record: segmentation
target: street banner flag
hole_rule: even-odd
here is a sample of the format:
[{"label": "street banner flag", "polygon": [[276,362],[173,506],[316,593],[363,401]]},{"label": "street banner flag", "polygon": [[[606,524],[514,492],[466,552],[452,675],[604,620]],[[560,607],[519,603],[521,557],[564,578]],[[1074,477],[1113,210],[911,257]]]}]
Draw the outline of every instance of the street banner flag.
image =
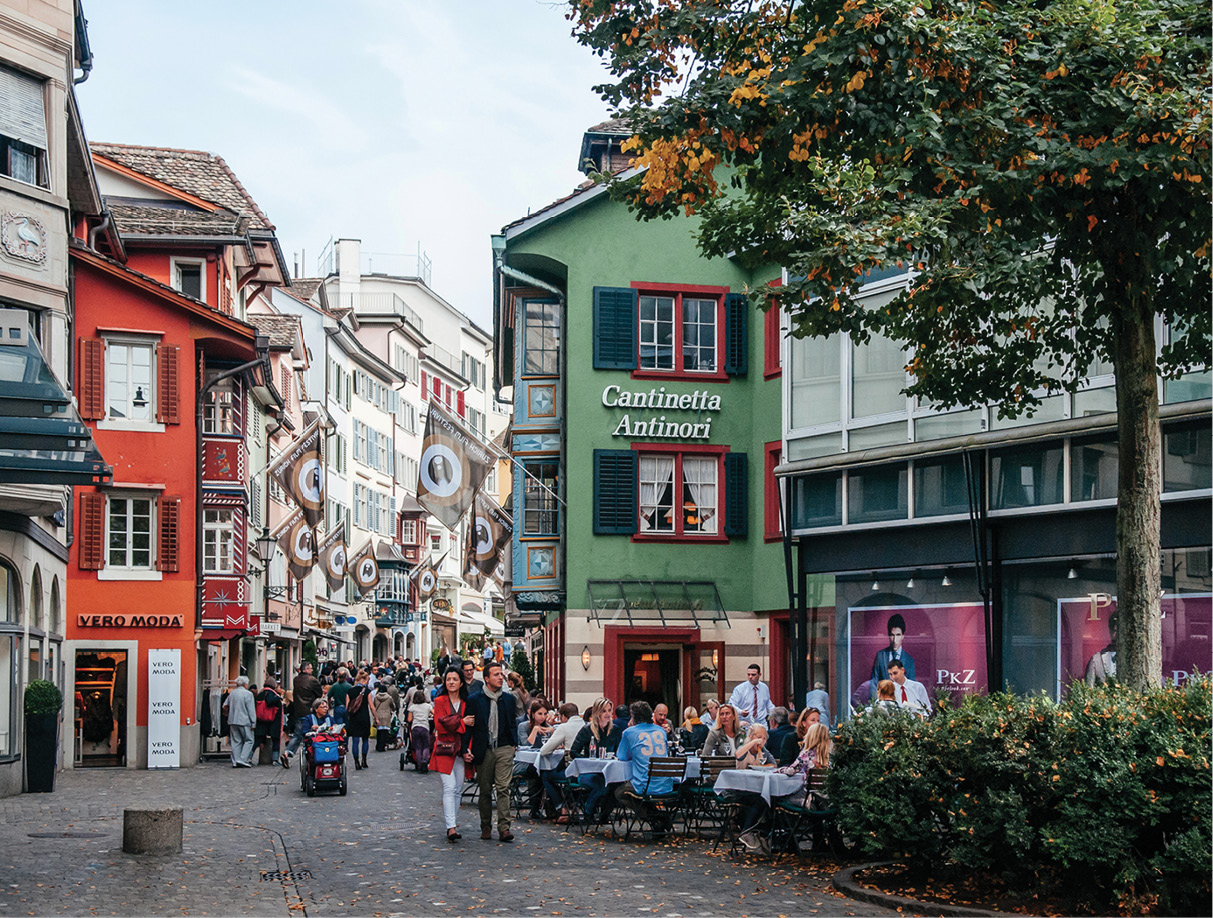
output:
[{"label": "street banner flag", "polygon": [[320,421],[315,421],[274,461],[268,472],[282,487],[293,501],[303,512],[309,526],[314,529],[318,527],[323,515],[324,503],[324,471],[321,456],[321,438]]},{"label": "street banner flag", "polygon": [[[438,587],[438,577],[436,569],[441,563],[435,564],[431,557],[426,560],[417,573],[417,581],[419,601],[424,601],[433,597]],[[444,553],[443,560],[447,557]]]},{"label": "street banner flag", "polygon": [[350,558],[347,565],[347,570],[353,578],[360,598],[363,598],[377,586],[380,580],[380,573],[375,554],[374,540],[368,540],[361,549]]},{"label": "street banner flag", "polygon": [[501,584],[504,580],[500,572],[503,550],[512,537],[512,520],[491,497],[478,490],[475,497],[474,510],[469,524],[465,560],[464,580],[475,589],[480,590],[490,578]]},{"label": "street banner flag", "polygon": [[337,526],[322,539],[319,546],[319,561],[328,585],[330,593],[336,593],[343,587],[347,570],[347,549],[345,541],[344,526]]},{"label": "street banner flag", "polygon": [[277,528],[277,544],[286,557],[289,571],[298,580],[304,579],[316,561],[314,530],[309,526],[302,509],[297,509]]},{"label": "street banner flag", "polygon": [[419,480],[416,499],[449,530],[456,531],[460,520],[472,505],[475,493],[496,461],[495,456],[472,434],[437,405],[430,402],[419,466]]}]

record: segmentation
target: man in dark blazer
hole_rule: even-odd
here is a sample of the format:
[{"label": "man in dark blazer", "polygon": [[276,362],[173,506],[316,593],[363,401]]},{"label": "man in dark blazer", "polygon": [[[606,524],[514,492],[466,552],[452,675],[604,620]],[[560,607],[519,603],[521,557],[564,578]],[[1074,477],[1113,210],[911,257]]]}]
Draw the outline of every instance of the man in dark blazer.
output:
[{"label": "man in dark blazer", "polygon": [[915,678],[915,665],[913,657],[902,646],[905,634],[906,626],[904,619],[900,614],[895,613],[888,619],[887,632],[890,642],[888,647],[877,652],[873,665],[871,680],[873,685],[890,678],[888,665],[891,660],[900,660],[904,667],[907,677],[912,680]]},{"label": "man in dark blazer", "polygon": [[480,789],[479,803],[482,839],[489,840],[492,836],[492,791],[496,789],[498,834],[500,842],[511,842],[515,838],[511,831],[512,814],[510,802],[510,784],[512,780],[516,739],[517,701],[514,695],[503,689],[504,675],[501,663],[491,662],[484,667],[484,690],[469,697],[467,704],[469,715],[473,717],[471,747]]}]

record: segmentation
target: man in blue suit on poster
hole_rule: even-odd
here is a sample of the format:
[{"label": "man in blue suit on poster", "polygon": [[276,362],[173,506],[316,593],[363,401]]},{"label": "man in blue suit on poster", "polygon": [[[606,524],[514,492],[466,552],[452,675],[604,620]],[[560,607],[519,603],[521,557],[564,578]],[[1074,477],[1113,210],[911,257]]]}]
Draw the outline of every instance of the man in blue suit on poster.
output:
[{"label": "man in blue suit on poster", "polygon": [[902,614],[896,613],[888,619],[887,630],[890,643],[888,647],[877,652],[873,665],[871,680],[873,686],[884,680],[890,679],[888,665],[891,660],[900,660],[905,668],[907,679],[915,679],[915,663],[913,657],[903,647],[906,626]]}]

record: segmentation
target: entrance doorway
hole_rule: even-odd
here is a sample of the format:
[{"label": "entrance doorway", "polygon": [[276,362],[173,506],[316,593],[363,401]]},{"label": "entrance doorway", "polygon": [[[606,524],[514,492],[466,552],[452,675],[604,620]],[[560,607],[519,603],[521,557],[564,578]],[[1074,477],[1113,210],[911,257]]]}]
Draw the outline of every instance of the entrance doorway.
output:
[{"label": "entrance doorway", "polygon": [[84,767],[125,767],[127,755],[127,681],[128,653],[124,650],[85,650],[76,650],[74,662],[76,765]]},{"label": "entrance doorway", "polygon": [[674,718],[681,711],[683,658],[682,646],[650,645],[644,646],[624,645],[624,704],[642,700],[647,702],[653,707],[662,703],[666,704]]}]

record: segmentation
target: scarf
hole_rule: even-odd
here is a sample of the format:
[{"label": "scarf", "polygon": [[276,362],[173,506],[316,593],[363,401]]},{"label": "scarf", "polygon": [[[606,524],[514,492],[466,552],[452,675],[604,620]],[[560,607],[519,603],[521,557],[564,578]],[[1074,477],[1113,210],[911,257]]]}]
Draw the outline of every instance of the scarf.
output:
[{"label": "scarf", "polygon": [[498,729],[498,701],[504,693],[502,689],[494,691],[485,685],[483,692],[490,700],[488,723],[487,727],[488,731],[489,744],[493,747],[497,747]]}]

